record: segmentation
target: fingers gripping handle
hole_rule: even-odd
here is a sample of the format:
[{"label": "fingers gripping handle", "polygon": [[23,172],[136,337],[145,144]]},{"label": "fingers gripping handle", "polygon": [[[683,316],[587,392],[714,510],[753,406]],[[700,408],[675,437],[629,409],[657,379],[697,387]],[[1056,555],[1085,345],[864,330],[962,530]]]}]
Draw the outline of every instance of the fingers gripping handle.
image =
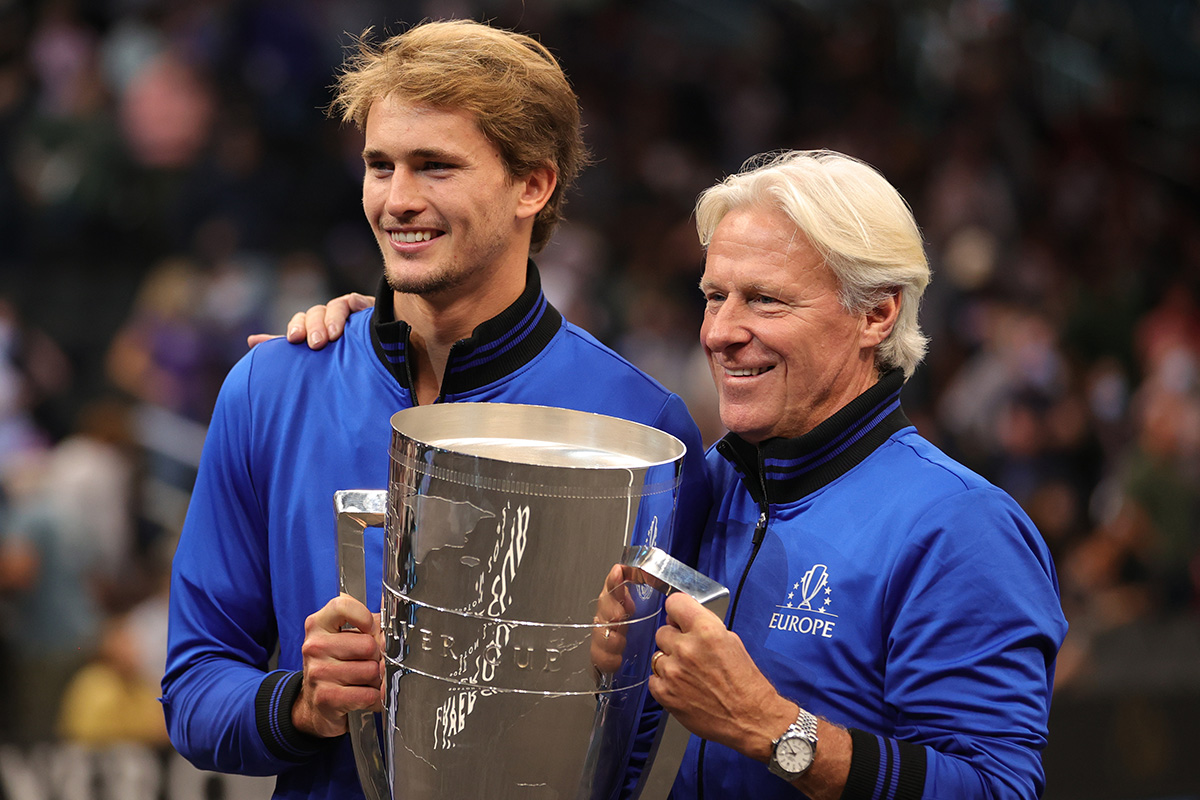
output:
[{"label": "fingers gripping handle", "polygon": [[[376,527],[384,524],[388,493],[383,490],[345,490],[334,493],[336,520],[337,552],[340,589],[366,605],[365,532],[366,527]],[[390,792],[387,782],[387,773],[378,739],[374,712],[356,711],[348,714],[348,727],[360,779],[367,800],[389,800]]]},{"label": "fingers gripping handle", "polygon": [[681,591],[691,596],[715,614],[723,619],[729,603],[729,592],[727,588],[656,547],[642,546],[626,546],[623,565],[637,569],[642,573],[646,583],[664,594]]},{"label": "fingers gripping handle", "polygon": [[[645,583],[665,594],[680,591],[687,593],[720,618],[724,619],[730,600],[729,589],[655,547],[631,546],[625,549],[624,565],[639,570]],[[682,760],[691,733],[670,714],[664,713],[660,721],[657,735],[658,741],[651,747],[649,768],[642,773],[639,790],[633,795],[650,800],[662,800],[667,798]]]}]

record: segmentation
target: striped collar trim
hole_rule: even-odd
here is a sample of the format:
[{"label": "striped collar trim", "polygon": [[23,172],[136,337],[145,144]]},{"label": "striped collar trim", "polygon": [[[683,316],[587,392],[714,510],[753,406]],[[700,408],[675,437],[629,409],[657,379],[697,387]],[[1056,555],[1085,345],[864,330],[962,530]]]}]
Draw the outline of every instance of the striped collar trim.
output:
[{"label": "striped collar trim", "polygon": [[900,395],[904,380],[902,369],[888,372],[875,384],[814,429],[801,437],[769,439],[756,447],[731,432],[718,443],[717,450],[742,473],[752,494],[770,504],[794,502],[829,484],[863,461],[893,434],[911,425],[901,408]]},{"label": "striped collar trim", "polygon": [[[563,318],[542,293],[539,273],[533,262],[529,260],[525,290],[515,302],[498,315],[478,325],[470,337],[458,341],[451,347],[442,384],[439,400],[479,389],[518,370],[542,352],[562,326]],[[414,369],[410,339],[411,328],[407,322],[395,318],[393,294],[385,279],[381,277],[371,324],[371,336],[376,355],[404,389],[412,393]]]}]

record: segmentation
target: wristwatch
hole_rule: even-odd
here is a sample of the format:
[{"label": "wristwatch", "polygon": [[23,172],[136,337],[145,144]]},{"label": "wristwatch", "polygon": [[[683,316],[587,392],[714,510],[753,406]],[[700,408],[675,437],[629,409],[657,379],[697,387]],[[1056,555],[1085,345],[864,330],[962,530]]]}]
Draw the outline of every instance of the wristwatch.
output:
[{"label": "wristwatch", "polygon": [[772,753],[768,763],[769,770],[774,774],[790,782],[801,776],[812,765],[818,740],[817,733],[817,718],[813,715],[801,708],[796,719],[780,737],[772,742]]}]

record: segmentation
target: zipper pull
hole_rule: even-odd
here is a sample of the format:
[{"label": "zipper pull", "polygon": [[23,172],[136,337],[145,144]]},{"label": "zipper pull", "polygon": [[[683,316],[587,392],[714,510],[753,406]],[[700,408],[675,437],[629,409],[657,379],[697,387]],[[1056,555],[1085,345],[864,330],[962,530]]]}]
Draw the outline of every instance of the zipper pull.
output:
[{"label": "zipper pull", "polygon": [[753,545],[756,547],[761,544],[767,527],[768,515],[767,509],[763,508],[760,513],[753,536]]},{"label": "zipper pull", "polygon": [[767,526],[769,509],[765,457],[762,447],[756,447],[758,487],[761,495],[758,499],[760,513],[753,537],[753,543],[756,550],[764,538]]}]

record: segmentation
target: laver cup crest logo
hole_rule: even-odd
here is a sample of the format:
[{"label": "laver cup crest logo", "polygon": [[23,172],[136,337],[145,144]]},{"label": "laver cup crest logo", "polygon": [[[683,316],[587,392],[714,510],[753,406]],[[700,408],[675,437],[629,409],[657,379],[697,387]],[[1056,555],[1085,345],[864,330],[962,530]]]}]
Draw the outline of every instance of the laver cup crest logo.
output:
[{"label": "laver cup crest logo", "polygon": [[799,634],[833,638],[838,615],[832,611],[833,592],[827,567],[823,564],[814,564],[799,581],[793,582],[787,590],[784,603],[776,606],[780,611],[772,614],[769,624],[770,629]]},{"label": "laver cup crest logo", "polygon": [[828,585],[828,573],[825,565],[818,564],[813,566],[805,575],[801,582],[793,586],[793,592],[788,595],[790,600],[797,589],[801,592],[798,608],[806,610],[812,610],[812,602],[824,588],[824,595],[820,610],[824,611],[830,602],[830,596],[831,591]]}]

